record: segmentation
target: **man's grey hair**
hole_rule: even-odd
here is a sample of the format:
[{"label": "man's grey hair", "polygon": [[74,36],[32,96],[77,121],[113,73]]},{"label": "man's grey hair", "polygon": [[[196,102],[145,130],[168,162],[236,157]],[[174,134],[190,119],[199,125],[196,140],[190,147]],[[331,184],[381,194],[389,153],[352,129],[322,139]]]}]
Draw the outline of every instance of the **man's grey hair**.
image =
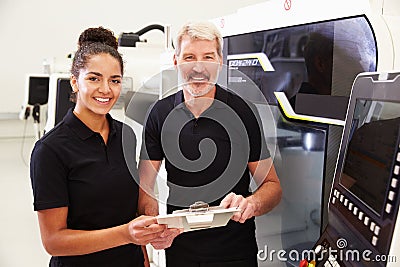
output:
[{"label": "man's grey hair", "polygon": [[207,40],[211,41],[216,40],[217,44],[217,53],[222,59],[223,40],[222,36],[220,32],[216,26],[212,22],[206,21],[199,22],[189,22],[183,25],[177,35],[176,40],[176,45],[175,52],[178,57],[181,51],[181,46],[182,38],[187,35],[192,39],[199,40]]}]

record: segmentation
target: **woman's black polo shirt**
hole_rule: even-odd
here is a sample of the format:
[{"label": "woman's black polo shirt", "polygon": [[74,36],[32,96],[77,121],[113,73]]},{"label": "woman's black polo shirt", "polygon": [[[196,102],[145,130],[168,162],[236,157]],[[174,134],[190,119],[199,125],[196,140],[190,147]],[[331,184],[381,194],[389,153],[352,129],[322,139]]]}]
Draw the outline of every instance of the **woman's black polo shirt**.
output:
[{"label": "woman's black polo shirt", "polygon": [[[250,178],[247,163],[256,161],[270,157],[262,130],[261,121],[255,106],[233,93],[221,88],[217,85],[214,103],[196,119],[185,105],[182,91],[158,101],[150,110],[145,124],[144,139],[141,155],[141,159],[160,160],[165,159],[169,192],[167,209],[169,214],[177,209],[182,209],[199,200],[207,202],[211,205],[218,205],[225,195],[230,192],[247,196],[251,194],[249,190]],[[197,260],[214,260],[242,258],[257,254],[254,219],[250,219],[246,223],[242,224],[231,221],[225,227],[196,231],[182,234],[175,239],[172,247],[166,252]]]},{"label": "woman's black polo shirt", "polygon": [[[104,142],[100,134],[92,131],[69,110],[63,121],[37,141],[32,152],[30,173],[34,197],[34,210],[40,210],[61,207],[68,207],[67,227],[71,229],[86,230],[93,230],[107,228],[127,223],[136,217],[138,196],[138,186],[128,169],[124,156],[122,141],[122,131],[124,131],[124,139],[134,152],[136,148],[136,139],[133,131],[129,130],[129,138],[122,123],[113,119],[107,114],[110,130],[107,146]],[[68,266],[137,266],[143,259],[140,246],[132,245],[126,245],[82,256],[64,257],[53,257],[52,262],[57,266],[56,262]],[[129,159],[136,166],[135,157]]]}]

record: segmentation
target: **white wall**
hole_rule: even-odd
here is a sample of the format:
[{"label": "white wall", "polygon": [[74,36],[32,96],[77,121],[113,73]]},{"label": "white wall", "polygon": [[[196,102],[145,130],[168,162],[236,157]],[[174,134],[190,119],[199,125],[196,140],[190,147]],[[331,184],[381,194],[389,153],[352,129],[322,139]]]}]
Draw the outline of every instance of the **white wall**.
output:
[{"label": "white wall", "polygon": [[[264,0],[218,0],[186,1],[174,0],[164,1],[160,0],[144,1],[115,0],[111,1],[93,0],[0,0],[0,55],[0,114],[14,114],[19,112],[24,98],[25,77],[27,73],[42,73],[43,69],[42,65],[43,59],[47,58],[51,61],[55,61],[55,65],[69,65],[66,56],[75,50],[78,36],[87,27],[103,26],[112,30],[117,35],[122,32],[135,32],[150,24],[172,24],[172,34],[187,20],[210,19],[224,15],[233,13],[239,8],[266,1]],[[160,31],[151,31],[143,36],[149,42],[163,44],[165,39]]]}]

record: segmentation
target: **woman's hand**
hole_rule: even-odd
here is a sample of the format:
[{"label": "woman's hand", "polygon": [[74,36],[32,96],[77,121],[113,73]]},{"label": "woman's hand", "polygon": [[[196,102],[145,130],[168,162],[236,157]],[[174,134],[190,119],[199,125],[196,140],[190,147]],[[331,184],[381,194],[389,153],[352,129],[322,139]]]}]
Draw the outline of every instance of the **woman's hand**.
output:
[{"label": "woman's hand", "polygon": [[166,226],[157,224],[157,220],[155,217],[147,216],[140,216],[131,221],[128,225],[129,236],[132,243],[139,245],[145,245],[155,240],[159,240],[163,233],[166,229]]}]

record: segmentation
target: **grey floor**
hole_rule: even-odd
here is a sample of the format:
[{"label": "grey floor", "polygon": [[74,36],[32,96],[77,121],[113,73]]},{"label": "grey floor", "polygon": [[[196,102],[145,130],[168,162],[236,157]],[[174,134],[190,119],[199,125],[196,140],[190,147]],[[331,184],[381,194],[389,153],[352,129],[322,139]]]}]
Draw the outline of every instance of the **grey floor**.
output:
[{"label": "grey floor", "polygon": [[31,150],[36,139],[32,120],[25,121],[21,121],[17,119],[0,119],[0,168],[1,172],[0,177],[0,217],[0,267],[20,267],[24,266],[37,267],[48,266],[49,257],[43,248],[41,243],[40,236],[36,214],[33,210],[32,200],[33,200],[29,174],[29,158]]}]

